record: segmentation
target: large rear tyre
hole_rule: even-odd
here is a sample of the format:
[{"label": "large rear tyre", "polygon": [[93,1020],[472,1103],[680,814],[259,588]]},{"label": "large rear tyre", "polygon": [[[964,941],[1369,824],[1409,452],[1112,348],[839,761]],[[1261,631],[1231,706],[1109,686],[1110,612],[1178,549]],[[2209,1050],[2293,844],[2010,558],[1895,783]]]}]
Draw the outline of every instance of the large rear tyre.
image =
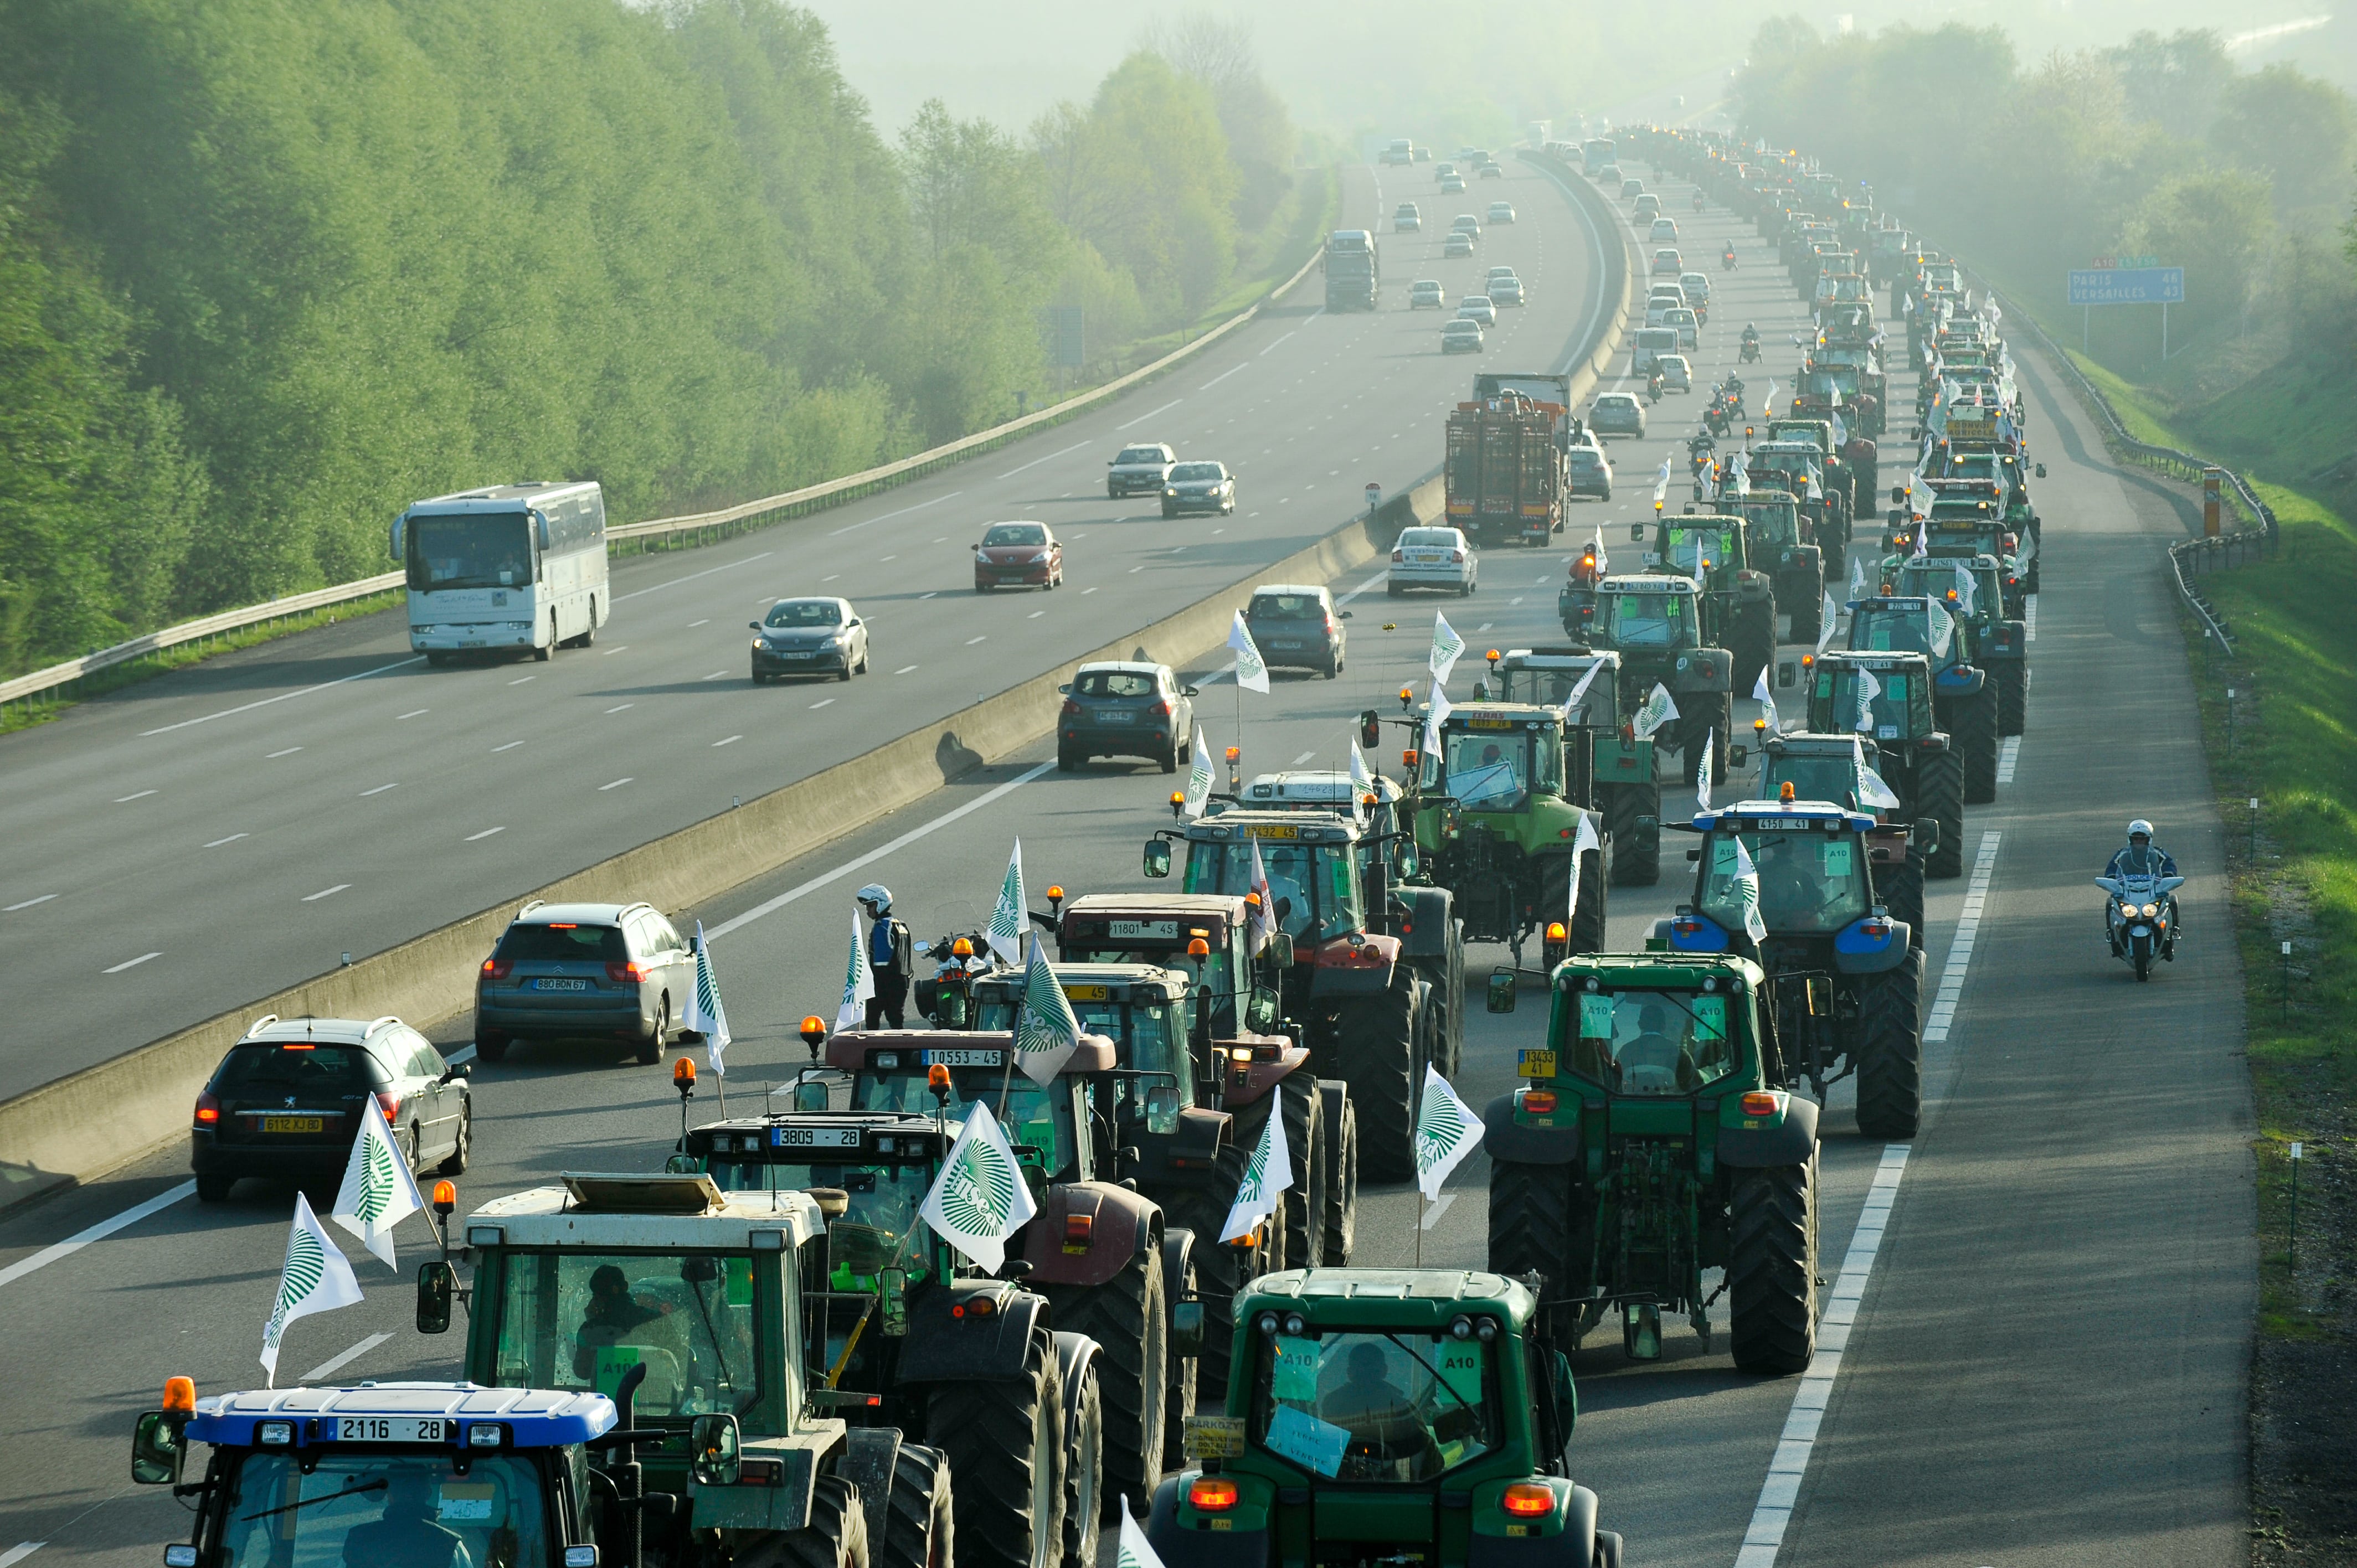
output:
[{"label": "large rear tyre", "polygon": [[1318,1088],[1323,1105],[1327,1165],[1325,1193],[1327,1215],[1322,1251],[1315,1263],[1326,1266],[1348,1266],[1354,1250],[1358,1174],[1357,1118],[1346,1084],[1337,1079],[1318,1079]]},{"label": "large rear tyre", "polygon": [[1860,999],[1856,1069],[1857,1117],[1861,1133],[1872,1139],[1905,1139],[1916,1135],[1921,1112],[1921,985],[1923,954],[1911,950],[1900,966],[1867,982]]},{"label": "large rear tyre", "polygon": [[1612,849],[1609,838],[1600,849],[1584,852],[1579,856],[1579,895],[1567,934],[1571,953],[1596,953],[1607,950],[1606,926]]},{"label": "large rear tyre", "polygon": [[927,1432],[947,1456],[958,1482],[953,1503],[954,1530],[959,1542],[957,1568],[1057,1568],[1063,1555],[1063,1412],[1056,1358],[1047,1329],[1034,1331],[1022,1377],[1014,1380],[937,1385],[928,1400]]},{"label": "large rear tyre", "polygon": [[1736,607],[1729,640],[1733,658],[1732,690],[1749,694],[1754,689],[1760,673],[1773,661],[1776,645],[1775,604],[1772,596],[1741,603]]},{"label": "large rear tyre", "polygon": [[856,1487],[837,1476],[821,1475],[815,1477],[808,1523],[804,1529],[756,1535],[750,1546],[739,1551],[735,1562],[743,1568],[870,1568],[870,1547],[866,1518]]},{"label": "large rear tyre", "polygon": [[1730,1343],[1736,1367],[1749,1372],[1785,1376],[1805,1370],[1813,1359],[1815,1337],[1817,1156],[1813,1149],[1805,1164],[1736,1172],[1730,1208],[1730,1236],[1727,1278],[1730,1297]]},{"label": "large rear tyre", "polygon": [[1910,946],[1920,950],[1922,943],[1924,893],[1924,872],[1922,857],[1911,846],[1901,864],[1875,866],[1876,893],[1891,918],[1907,922],[1910,929]]},{"label": "large rear tyre", "polygon": [[1414,1131],[1419,1087],[1417,1053],[1426,991],[1405,965],[1398,965],[1387,991],[1376,996],[1352,999],[1341,1008],[1336,1022],[1335,1074],[1346,1083],[1360,1117],[1362,1164],[1367,1174],[1378,1182],[1405,1182],[1415,1176]]},{"label": "large rear tyre", "polygon": [[1104,1425],[1101,1354],[1084,1375],[1078,1388],[1066,1390],[1069,1444],[1061,1458],[1063,1568],[1096,1568],[1103,1520],[1113,1504],[1104,1472]]},{"label": "large rear tyre", "polygon": [[1604,802],[1608,833],[1613,851],[1613,881],[1627,886],[1653,886],[1660,879],[1660,790],[1658,779],[1643,785],[1617,785],[1607,789]]},{"label": "large rear tyre", "polygon": [[1980,693],[1958,705],[1953,747],[1961,750],[1964,771],[1964,801],[1967,804],[1985,804],[1995,800],[2001,739],[1998,735],[1996,693],[1991,682],[1985,682]]},{"label": "large rear tyre", "polygon": [[1918,799],[1910,804],[1915,816],[1932,818],[1937,824],[1939,841],[1926,865],[1927,875],[1935,878],[1953,878],[1962,875],[1964,852],[1962,759],[1952,746],[1947,750],[1924,754],[1920,764]]},{"label": "large rear tyre", "polygon": [[1328,1153],[1324,1106],[1314,1078],[1299,1071],[1281,1081],[1275,1091],[1282,1108],[1292,1185],[1281,1195],[1285,1267],[1314,1268],[1325,1252],[1328,1217]]},{"label": "large rear tyre", "polygon": [[1812,572],[1807,587],[1795,587],[1791,598],[1791,640],[1796,644],[1814,645],[1822,630],[1823,606],[1815,574]]},{"label": "large rear tyre", "polygon": [[[1543,1299],[1555,1304],[1592,1294],[1593,1203],[1576,1163],[1548,1165],[1492,1161],[1489,1208],[1488,1265],[1491,1272],[1512,1277],[1534,1272],[1544,1277]],[[1559,1343],[1570,1345],[1579,1314],[1577,1308],[1559,1305],[1550,1308]]]},{"label": "large rear tyre", "polygon": [[1107,1509],[1114,1496],[1149,1497],[1162,1477],[1168,1412],[1168,1302],[1159,1238],[1152,1238],[1117,1275],[1100,1286],[1051,1288],[1054,1320],[1060,1329],[1087,1336],[1100,1346],[1095,1381],[1102,1405],[1103,1492]]},{"label": "large rear tyre", "polygon": [[1706,742],[1710,746],[1712,784],[1724,783],[1727,771],[1730,700],[1725,693],[1694,694],[1691,708],[1681,703],[1683,779],[1690,782],[1698,775]]},{"label": "large rear tyre", "polygon": [[1998,666],[1993,675],[1997,683],[1998,702],[1998,730],[2002,736],[2015,736],[2023,734],[2026,719],[2026,703],[2028,685],[2028,666],[2024,663],[2008,663]]},{"label": "large rear tyre", "polygon": [[1221,1148],[1208,1186],[1178,1189],[1162,1200],[1167,1227],[1189,1229],[1195,1237],[1192,1253],[1200,1297],[1205,1307],[1204,1348],[1196,1361],[1195,1405],[1207,1410],[1223,1409],[1232,1347],[1234,1297],[1257,1273],[1257,1249],[1231,1246],[1219,1241],[1249,1160],[1251,1149],[1229,1143]]},{"label": "large rear tyre", "polygon": [[939,1449],[905,1443],[898,1450],[888,1499],[883,1543],[877,1568],[952,1568],[955,1554],[952,1473],[947,1457]]}]

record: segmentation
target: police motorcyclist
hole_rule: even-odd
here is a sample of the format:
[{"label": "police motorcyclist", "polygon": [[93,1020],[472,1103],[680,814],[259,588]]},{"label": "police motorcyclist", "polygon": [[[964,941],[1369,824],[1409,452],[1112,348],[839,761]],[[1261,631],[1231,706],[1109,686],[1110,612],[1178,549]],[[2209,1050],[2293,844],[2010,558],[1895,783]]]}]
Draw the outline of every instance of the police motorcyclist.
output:
[{"label": "police motorcyclist", "polygon": [[904,1009],[912,973],[913,944],[908,926],[891,915],[893,895],[881,884],[871,884],[860,888],[855,898],[871,919],[867,951],[874,990],[866,1004],[865,1026],[872,1031],[885,1023],[896,1029],[904,1027]]},{"label": "police motorcyclist", "polygon": [[[2172,856],[2154,844],[2152,824],[2146,819],[2136,819],[2127,825],[2127,845],[2115,854],[2102,875],[2114,880],[2129,876],[2172,877],[2179,875]],[[2181,933],[2177,901],[2172,894],[2168,899],[2169,944]],[[2118,929],[2107,908],[2106,925],[2115,950],[2118,944]]]}]

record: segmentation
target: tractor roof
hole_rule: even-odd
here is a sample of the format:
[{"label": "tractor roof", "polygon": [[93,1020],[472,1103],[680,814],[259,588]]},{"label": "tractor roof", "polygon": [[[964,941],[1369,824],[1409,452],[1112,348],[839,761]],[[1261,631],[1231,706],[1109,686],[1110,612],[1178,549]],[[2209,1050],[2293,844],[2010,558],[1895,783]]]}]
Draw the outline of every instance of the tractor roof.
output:
[{"label": "tractor roof", "polygon": [[1821,670],[1838,667],[1857,668],[1878,671],[1900,670],[1920,670],[1929,673],[1928,657],[1921,652],[1846,650],[1827,651],[1815,657],[1815,667]]},{"label": "tractor roof", "polygon": [[1379,774],[1372,787],[1356,787],[1347,770],[1328,769],[1320,770],[1286,770],[1257,776],[1247,784],[1243,796],[1252,809],[1264,811],[1285,810],[1302,805],[1351,807],[1360,792],[1372,792],[1383,802],[1399,799],[1401,792],[1396,782]]},{"label": "tractor roof", "polygon": [[1754,985],[1762,982],[1762,972],[1751,960],[1728,954],[1682,954],[1662,951],[1638,953],[1575,955],[1564,961],[1554,972],[1554,983],[1560,989],[1577,989],[1580,982],[1593,975],[1600,985],[1687,989],[1706,974],[1738,975]]},{"label": "tractor roof", "polygon": [[1609,575],[1599,581],[1597,591],[1600,593],[1635,593],[1694,595],[1699,590],[1692,578],[1658,574]]},{"label": "tractor roof", "polygon": [[1501,656],[1501,666],[1509,669],[1558,669],[1583,671],[1600,661],[1615,668],[1620,664],[1621,657],[1618,650],[1594,650],[1579,645],[1558,645],[1509,650]]},{"label": "tractor roof", "polygon": [[490,1423],[506,1428],[490,1451],[577,1444],[602,1435],[617,1425],[614,1403],[604,1393],[481,1387],[469,1383],[420,1381],[234,1392],[199,1401],[186,1433],[194,1441],[229,1447],[256,1446],[262,1423],[285,1423],[285,1445],[307,1448],[334,1440],[321,1434],[318,1418],[328,1416],[400,1421],[437,1420],[449,1423],[445,1439],[419,1452],[479,1452],[464,1428]]},{"label": "tractor roof", "polygon": [[1693,832],[1730,831],[1749,832],[1770,828],[1813,828],[1822,831],[1871,832],[1878,824],[1873,816],[1828,802],[1751,800],[1739,801],[1692,817]]},{"label": "tractor roof", "polygon": [[1445,727],[1461,729],[1501,729],[1516,727],[1540,728],[1561,721],[1561,709],[1555,705],[1493,701],[1470,701],[1452,706],[1445,722]]},{"label": "tractor roof", "polygon": [[691,1154],[759,1155],[788,1162],[863,1163],[869,1160],[931,1158],[942,1151],[942,1134],[930,1117],[917,1112],[802,1112],[727,1119],[700,1125],[687,1133],[687,1149]]},{"label": "tractor roof", "polygon": [[1316,817],[1302,812],[1242,810],[1196,820],[1186,826],[1186,838],[1190,842],[1214,842],[1251,837],[1311,842],[1355,843],[1361,834],[1357,825],[1340,816]]},{"label": "tractor roof", "polygon": [[[1005,1067],[1014,1041],[1009,1031],[881,1030],[837,1032],[826,1041],[826,1064],[844,1071],[923,1075],[934,1064],[956,1067]],[[1084,1032],[1063,1070],[1067,1075],[1108,1072],[1117,1065],[1114,1042]]]},{"label": "tractor roof", "polygon": [[1770,756],[1839,756],[1863,758],[1864,746],[1860,737],[1853,734],[1834,734],[1802,732],[1788,732],[1768,737],[1762,742],[1763,749]]},{"label": "tractor roof", "polygon": [[785,1246],[794,1247],[823,1231],[816,1203],[802,1193],[721,1192],[707,1176],[662,1173],[567,1173],[562,1186],[535,1188],[492,1200],[476,1210],[467,1223],[469,1243],[544,1248],[749,1251],[755,1233],[786,1233]]},{"label": "tractor roof", "polygon": [[1495,1273],[1462,1270],[1342,1267],[1282,1271],[1261,1277],[1238,1296],[1234,1310],[1239,1322],[1262,1306],[1303,1312],[1317,1326],[1422,1326],[1441,1325],[1460,1311],[1487,1308],[1518,1326],[1528,1322],[1537,1300],[1521,1282]]},{"label": "tractor roof", "polygon": [[[1107,994],[1089,996],[1092,1000],[1128,998],[1154,1001],[1182,1000],[1190,983],[1188,974],[1148,962],[1056,962],[1050,965],[1051,974],[1069,994],[1083,986]],[[1010,970],[975,976],[975,988],[1001,992],[1020,991],[1024,982],[1021,970]]]}]

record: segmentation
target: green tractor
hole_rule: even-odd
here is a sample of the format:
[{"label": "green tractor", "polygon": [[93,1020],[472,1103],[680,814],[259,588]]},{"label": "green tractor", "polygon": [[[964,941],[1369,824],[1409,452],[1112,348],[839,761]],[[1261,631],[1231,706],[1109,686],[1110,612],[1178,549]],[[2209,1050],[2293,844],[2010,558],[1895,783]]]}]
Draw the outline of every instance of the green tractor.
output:
[{"label": "green tractor", "polygon": [[[1544,1040],[1516,1052],[1523,1085],[1485,1108],[1483,1146],[1491,1160],[1488,1260],[1492,1271],[1541,1274],[1565,1340],[1575,1346],[1609,1313],[1620,1316],[1624,1351],[1640,1359],[1660,1355],[1662,1314],[1684,1314],[1707,1348],[1711,1333],[1705,1271],[1723,1269],[1733,1359],[1743,1370],[1786,1375],[1805,1369],[1814,1350],[1818,1212],[1817,1105],[1789,1091],[1769,983],[1757,963],[1734,956],[1653,952],[1573,957],[1547,975],[1552,1005]],[[1517,975],[1501,971],[1490,983],[1491,1011],[1513,1010]]]},{"label": "green tractor", "polygon": [[1849,646],[1852,652],[1904,651],[1923,654],[1931,667],[1933,715],[1941,729],[1950,734],[1962,762],[1964,803],[1982,804],[1995,800],[2001,749],[1998,682],[1976,661],[1972,626],[1950,613],[1941,597],[1902,597],[1887,594],[1850,604]]},{"label": "green tractor", "polygon": [[1596,1493],[1571,1481],[1566,1450],[1577,1414],[1575,1385],[1539,1299],[1540,1281],[1457,1270],[1327,1269],[1267,1275],[1238,1301],[1233,1379],[1223,1415],[1200,1415],[1188,1424],[1189,1467],[1155,1491],[1145,1533],[1164,1568],[1621,1568],[1621,1539],[1599,1528]]},{"label": "green tractor", "polygon": [[[1876,900],[1867,836],[1879,828],[1873,817],[1825,801],[1749,800],[1693,817],[1691,830],[1702,836],[1694,900],[1657,924],[1647,948],[1673,953],[1732,953],[1754,960],[1771,980],[1776,1034],[1792,1081],[1809,1080],[1820,1104],[1832,1082],[1855,1075],[1857,1123],[1867,1137],[1899,1139],[1915,1134],[1921,1111],[1921,986],[1923,955],[1910,929]],[[1755,910],[1763,930],[1756,939],[1748,929],[1747,910]],[[1747,856],[1754,875],[1741,875]]]},{"label": "green tractor", "polygon": [[1691,577],[1669,575],[1609,575],[1600,580],[1582,629],[1573,635],[1593,648],[1611,650],[1620,655],[1620,712],[1635,716],[1657,684],[1669,693],[1678,712],[1675,721],[1656,732],[1655,739],[1682,752],[1681,778],[1695,777],[1708,746],[1713,782],[1723,782],[1730,763],[1733,656],[1727,650],[1706,642],[1699,590]]},{"label": "green tractor", "polygon": [[[1420,752],[1412,797],[1419,861],[1437,884],[1450,890],[1468,940],[1507,943],[1518,953],[1531,936],[1572,910],[1572,877],[1581,879],[1570,941],[1577,950],[1598,950],[1603,947],[1609,847],[1602,815],[1577,802],[1571,773],[1575,765],[1559,707],[1532,703],[1477,701],[1453,706],[1442,720],[1439,747]],[[1581,852],[1577,844],[1583,818],[1591,822],[1600,848]]]},{"label": "green tractor", "polygon": [[1903,820],[1933,822],[1936,841],[1926,849],[1925,870],[1929,878],[1952,878],[1962,875],[1964,791],[1963,760],[1934,719],[1930,663],[1921,654],[1829,651],[1816,658],[1809,670],[1807,730],[1813,734],[1854,734],[1875,748],[1877,772],[1900,798]]},{"label": "green tractor", "polygon": [[1974,663],[1986,671],[1996,693],[1996,726],[2001,736],[2023,734],[2030,677],[2027,653],[2028,635],[2026,621],[2004,616],[2004,571],[1993,557],[1983,555],[1894,559],[1885,564],[1885,582],[1895,596],[1929,597],[1937,601],[1964,626],[1969,637]]},{"label": "green tractor", "polygon": [[1749,693],[1761,671],[1773,661],[1777,641],[1777,602],[1771,576],[1750,561],[1746,520],[1737,515],[1698,514],[1690,507],[1681,515],[1663,518],[1657,525],[1647,560],[1648,568],[1691,577],[1700,585],[1704,635],[1708,640],[1729,650],[1733,658],[1730,679],[1733,691]]},{"label": "green tractor", "polygon": [[1813,646],[1822,631],[1824,594],[1846,553],[1838,544],[1828,553],[1803,521],[1793,495],[1782,489],[1759,489],[1741,495],[1724,493],[1714,505],[1745,520],[1748,548],[1754,563],[1771,578],[1773,601],[1791,616],[1791,641]]},{"label": "green tractor", "polygon": [[[1564,645],[1509,650],[1493,664],[1487,683],[1491,694],[1503,702],[1562,708],[1586,681],[1577,709],[1566,727],[1567,799],[1602,814],[1613,884],[1651,886],[1659,880],[1661,783],[1654,744],[1633,738],[1620,696],[1620,655],[1611,650]],[[1598,665],[1605,667],[1591,682],[1587,675]]]}]

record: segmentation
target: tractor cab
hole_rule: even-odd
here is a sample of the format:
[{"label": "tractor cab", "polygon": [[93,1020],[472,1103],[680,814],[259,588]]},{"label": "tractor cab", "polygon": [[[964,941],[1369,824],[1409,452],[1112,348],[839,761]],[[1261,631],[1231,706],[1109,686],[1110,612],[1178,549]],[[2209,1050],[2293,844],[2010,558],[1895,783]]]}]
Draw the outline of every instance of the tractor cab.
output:
[{"label": "tractor cab", "polygon": [[1060,909],[1058,929],[1059,963],[1149,965],[1189,979],[1185,997],[1187,1035],[1198,1043],[1244,1034],[1275,1034],[1283,1029],[1278,972],[1265,954],[1256,961],[1251,950],[1248,903],[1243,895],[1151,893],[1091,893],[1075,897]]}]

